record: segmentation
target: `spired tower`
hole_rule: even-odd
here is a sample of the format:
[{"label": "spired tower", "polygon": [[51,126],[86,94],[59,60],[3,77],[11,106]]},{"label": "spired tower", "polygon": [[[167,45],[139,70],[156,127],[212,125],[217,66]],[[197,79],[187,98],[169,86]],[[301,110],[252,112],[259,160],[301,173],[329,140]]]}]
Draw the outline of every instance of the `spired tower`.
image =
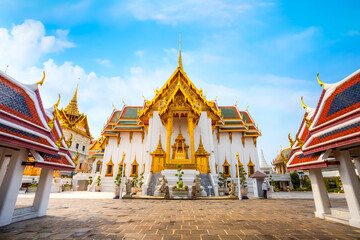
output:
[{"label": "spired tower", "polygon": [[102,181],[102,191],[113,191],[113,180],[118,172],[119,165],[125,165],[125,176],[131,177],[137,174],[144,173],[144,182],[143,189],[154,186],[158,177],[162,174],[167,176],[170,186],[175,185],[176,181],[174,174],[177,165],[181,164],[185,172],[184,177],[184,185],[191,185],[196,174],[200,174],[201,178],[206,179],[203,182],[217,188],[217,174],[222,171],[229,180],[237,178],[236,164],[243,165],[249,176],[259,168],[256,141],[261,134],[247,110],[239,111],[236,105],[232,106],[218,106],[217,100],[208,101],[202,89],[198,89],[191,81],[183,70],[180,41],[178,64],[176,69],[160,90],[156,89],[154,98],[150,100],[144,100],[143,106],[123,106],[122,110],[114,109],[104,128],[102,134],[105,139],[105,148],[101,171]]},{"label": "spired tower", "polygon": [[65,139],[70,140],[69,144],[70,144],[69,150],[75,162],[76,166],[75,172],[89,172],[91,169],[91,163],[88,163],[89,155],[89,148],[92,137],[90,131],[87,119],[87,115],[83,113],[79,113],[77,100],[78,84],[72,98],[66,108],[56,109],[57,115],[60,122],[60,125],[64,133]]}]

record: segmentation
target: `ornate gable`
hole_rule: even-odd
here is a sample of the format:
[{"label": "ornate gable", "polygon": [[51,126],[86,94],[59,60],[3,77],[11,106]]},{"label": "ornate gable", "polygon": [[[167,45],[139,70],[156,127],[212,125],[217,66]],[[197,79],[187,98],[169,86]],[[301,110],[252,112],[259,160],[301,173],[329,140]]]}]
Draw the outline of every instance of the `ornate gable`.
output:
[{"label": "ornate gable", "polygon": [[141,121],[145,121],[150,118],[154,110],[163,111],[169,107],[170,103],[173,103],[177,92],[181,91],[187,103],[191,105],[193,111],[197,112],[206,111],[210,112],[210,116],[213,120],[217,120],[221,119],[221,111],[216,109],[214,102],[208,102],[203,94],[202,89],[198,90],[195,86],[187,76],[182,67],[181,56],[181,50],[179,53],[179,64],[177,68],[161,89],[155,91],[155,97],[150,101],[146,101],[143,110],[138,111],[138,116]]}]

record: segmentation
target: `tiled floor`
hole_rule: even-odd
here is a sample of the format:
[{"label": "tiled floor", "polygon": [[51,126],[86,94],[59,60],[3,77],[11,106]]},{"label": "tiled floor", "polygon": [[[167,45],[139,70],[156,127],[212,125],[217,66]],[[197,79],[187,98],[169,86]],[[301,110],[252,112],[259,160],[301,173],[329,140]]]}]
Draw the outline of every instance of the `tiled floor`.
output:
[{"label": "tiled floor", "polygon": [[[236,200],[136,200],[88,199],[69,199],[51,198],[49,203],[48,216],[16,223],[0,228],[0,239],[57,239],[72,238],[95,239],[109,238],[116,239],[236,239],[360,239],[360,230],[349,226],[314,218],[314,205],[313,200],[301,200],[279,199],[261,200],[253,199],[240,201]],[[333,206],[346,204],[344,199],[331,199]]]}]

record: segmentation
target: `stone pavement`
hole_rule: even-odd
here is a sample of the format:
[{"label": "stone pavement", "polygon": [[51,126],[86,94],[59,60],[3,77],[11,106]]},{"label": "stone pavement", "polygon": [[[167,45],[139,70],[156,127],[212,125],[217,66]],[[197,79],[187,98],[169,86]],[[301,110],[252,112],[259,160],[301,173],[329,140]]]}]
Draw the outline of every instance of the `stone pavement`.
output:
[{"label": "stone pavement", "polygon": [[[241,201],[237,200],[127,200],[99,199],[69,199],[51,198],[49,203],[48,216],[16,223],[0,228],[0,239],[63,239],[67,238],[80,239],[101,239],[105,238],[116,239],[211,239],[225,240],[236,239],[360,239],[360,229],[332,222],[314,218],[314,205],[313,200],[303,199],[272,199],[268,200],[254,199]],[[333,206],[346,204],[343,199],[330,199]]]}]

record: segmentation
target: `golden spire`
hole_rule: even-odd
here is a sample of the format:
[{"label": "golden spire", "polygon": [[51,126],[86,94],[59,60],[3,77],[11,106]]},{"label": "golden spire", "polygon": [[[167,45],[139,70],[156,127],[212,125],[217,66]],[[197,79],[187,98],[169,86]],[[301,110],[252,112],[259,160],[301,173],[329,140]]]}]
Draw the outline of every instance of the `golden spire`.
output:
[{"label": "golden spire", "polygon": [[183,68],[182,64],[181,51],[181,33],[179,33],[179,51],[178,64],[178,68],[182,69]]},{"label": "golden spire", "polygon": [[72,99],[69,103],[67,107],[66,106],[65,111],[67,115],[78,116],[79,114],[77,102],[77,95],[78,87],[79,83],[78,82],[76,89],[76,90]]}]

